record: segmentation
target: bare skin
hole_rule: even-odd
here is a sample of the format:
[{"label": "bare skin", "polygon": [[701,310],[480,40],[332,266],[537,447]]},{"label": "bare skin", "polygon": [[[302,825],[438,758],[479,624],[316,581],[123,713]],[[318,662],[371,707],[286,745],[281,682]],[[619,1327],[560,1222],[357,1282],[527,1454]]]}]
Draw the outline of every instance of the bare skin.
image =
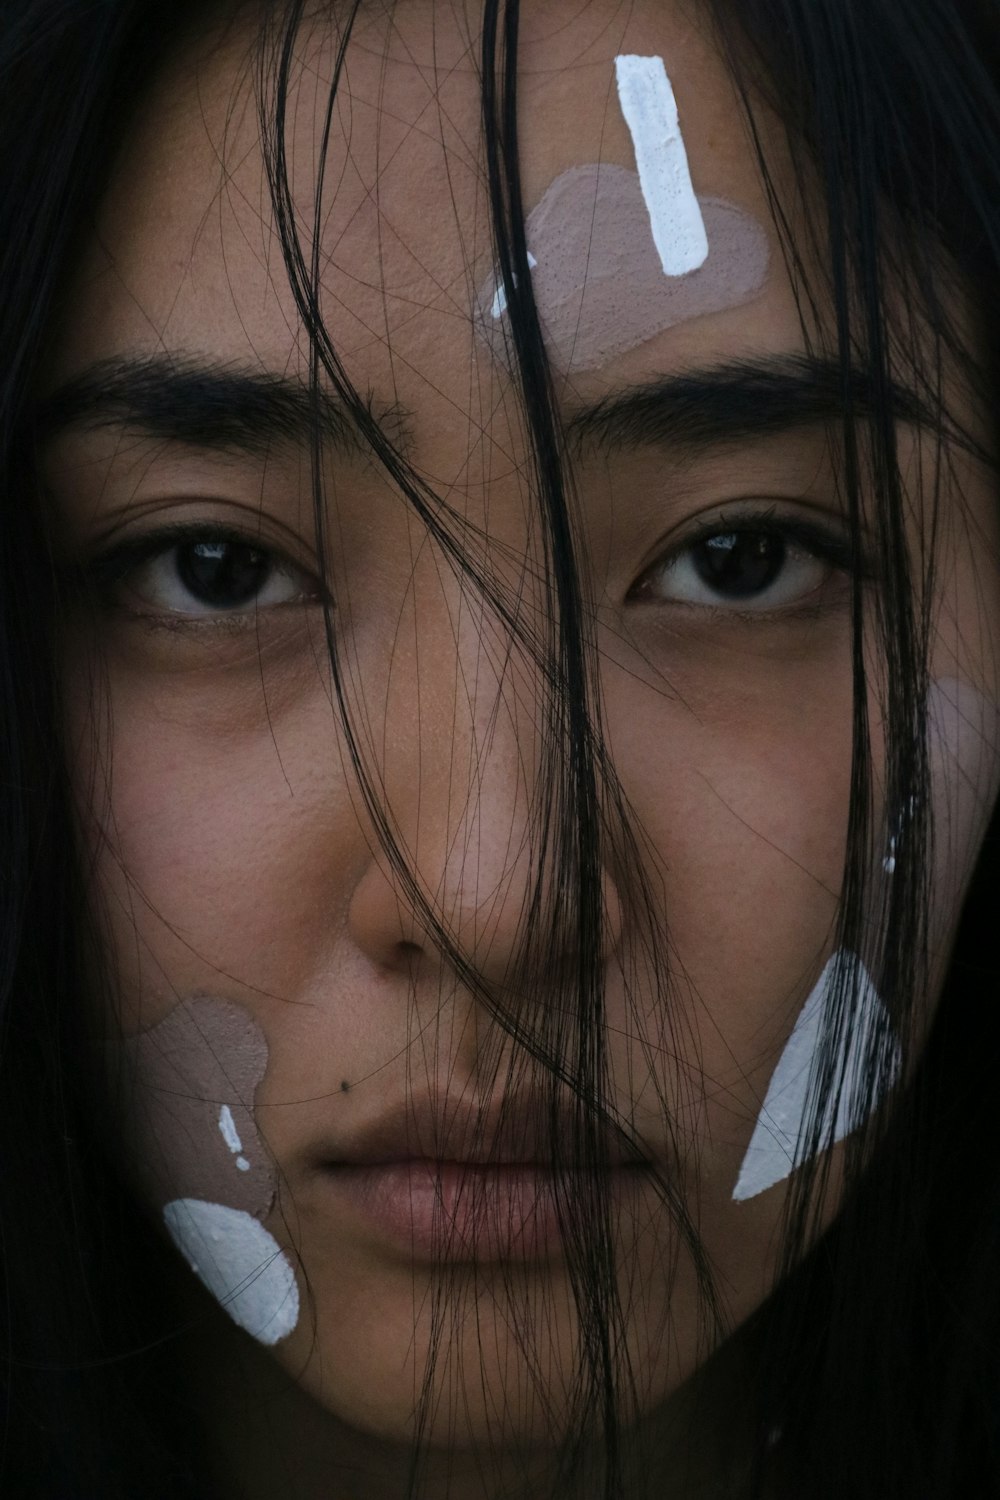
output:
[{"label": "bare skin", "polygon": [[[199,1355],[220,1494],[247,1499],[400,1496],[433,1323],[429,1294],[441,1276],[336,1197],[318,1161],[341,1153],[410,1096],[489,1104],[506,1074],[493,1029],[404,898],[361,804],[330,695],[306,444],[205,446],[123,426],[75,424],[54,442],[47,466],[58,535],[70,561],[169,524],[236,529],[283,561],[256,602],[223,618],[180,590],[169,549],[136,567],[100,612],[81,609],[67,646],[74,767],[121,997],[101,1029],[130,1035],[156,1023],[183,998],[206,993],[245,1006],[268,1038],[269,1066],[257,1094],[257,1124],[279,1168],[280,1190],[266,1225],[299,1266],[306,1311],[291,1336],[262,1351],[206,1304]],[[794,547],[771,595],[743,610],[696,593],[679,562],[697,524],[718,518],[720,532],[761,511],[844,533],[826,426],[682,451],[660,444],[580,449],[576,491],[597,626],[606,739],[637,824],[673,949],[672,1020],[624,989],[636,930],[613,867],[605,875],[609,1047],[615,1103],[659,1169],[679,1175],[717,1278],[727,1328],[739,1329],[770,1293],[785,1185],[738,1204],[732,1191],[775,1061],[830,950],[842,875],[851,763],[850,581],[836,566]],[[412,467],[487,539],[491,560],[530,612],[539,548],[515,397],[472,329],[472,296],[492,262],[476,149],[480,108],[474,44],[451,10],[420,0],[393,19],[364,15],[352,42],[330,149],[322,217],[323,319],[356,388],[399,412]],[[502,986],[518,953],[533,868],[526,832],[543,750],[533,666],[458,582],[381,469],[353,449],[327,453],[329,570],[350,672],[348,696],[420,885],[488,980]],[[131,133],[56,333],[52,387],[106,359],[184,358],[304,380],[309,360],[274,231],[246,66],[254,31],[240,27],[187,48],[164,72]],[[576,1317],[561,1256],[509,1261],[449,1267],[451,1306],[428,1437],[428,1495],[469,1500],[542,1489],[577,1349]],[[573,164],[633,159],[613,90],[613,58],[624,51],[667,59],[697,190],[735,202],[773,231],[727,77],[705,36],[677,6],[649,1],[628,8],[528,7],[520,56],[525,204]],[[743,1362],[738,1338],[710,1364],[695,1271],[651,1185],[622,1187],[620,1272],[628,1351],[641,1375],[641,1415],[659,1455],[629,1494],[713,1495]],[[558,390],[567,415],[635,382],[804,349],[799,314],[774,240],[771,277],[757,299],[671,329]],[[992,703],[1000,696],[982,611],[1000,620],[993,493],[969,463],[959,473],[962,524],[946,530],[931,675],[961,678]],[[336,39],[320,26],[302,43],[290,113],[295,202],[310,224],[320,131]],[[977,821],[955,858],[937,942],[946,954],[982,830]],[[546,1318],[533,1384],[515,1325]],[[543,1004],[553,978],[536,973],[522,1003]],[[666,1137],[664,1101],[677,1121],[683,1160]]]}]

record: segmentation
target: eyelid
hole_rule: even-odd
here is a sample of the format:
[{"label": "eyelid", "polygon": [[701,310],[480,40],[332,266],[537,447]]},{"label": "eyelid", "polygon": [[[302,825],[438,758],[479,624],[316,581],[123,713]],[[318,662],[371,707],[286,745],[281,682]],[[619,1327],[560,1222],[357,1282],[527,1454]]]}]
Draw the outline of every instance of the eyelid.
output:
[{"label": "eyelid", "polygon": [[[831,518],[826,521],[813,521],[794,511],[783,511],[779,500],[756,501],[748,498],[715,510],[681,526],[660,547],[656,555],[643,569],[626,596],[630,602],[654,603],[648,592],[650,579],[706,539],[729,532],[748,531],[767,533],[793,543],[838,570],[863,582],[873,581],[876,573],[862,536],[856,548],[845,524]],[[725,614],[765,615],[765,609],[742,610],[734,604],[718,606]]]},{"label": "eyelid", "polygon": [[259,531],[207,519],[171,523],[124,538],[98,549],[73,571],[77,580],[103,593],[127,581],[128,577],[143,565],[186,543],[211,540],[252,547],[272,558],[277,565],[286,571],[300,576],[309,587],[302,594],[316,602],[329,603],[329,595],[317,571],[290,556],[287,550],[268,542]]}]

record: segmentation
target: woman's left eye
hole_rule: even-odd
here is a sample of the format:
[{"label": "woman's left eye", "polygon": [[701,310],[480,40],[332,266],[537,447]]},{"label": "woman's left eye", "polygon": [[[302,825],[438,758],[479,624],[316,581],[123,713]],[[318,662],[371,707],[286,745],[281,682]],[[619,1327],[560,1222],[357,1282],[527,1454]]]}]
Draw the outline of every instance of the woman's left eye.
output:
[{"label": "woman's left eye", "polygon": [[646,571],[630,592],[635,601],[671,603],[744,613],[773,611],[803,603],[819,593],[835,573],[848,573],[852,564],[849,541],[811,525],[780,521],[770,515],[719,521],[713,529],[704,528]]},{"label": "woman's left eye", "polygon": [[181,532],[161,533],[125,542],[95,561],[90,570],[111,605],[128,613],[200,619],[248,614],[286,604],[317,599],[319,590],[307,574],[276,552],[247,537],[225,531],[205,528]]}]

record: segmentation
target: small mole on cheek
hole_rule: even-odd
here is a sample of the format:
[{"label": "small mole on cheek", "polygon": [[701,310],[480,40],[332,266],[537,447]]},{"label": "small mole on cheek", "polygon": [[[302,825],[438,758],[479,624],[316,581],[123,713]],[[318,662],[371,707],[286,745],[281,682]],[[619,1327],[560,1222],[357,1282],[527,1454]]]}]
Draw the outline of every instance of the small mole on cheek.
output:
[{"label": "small mole on cheek", "polygon": [[342,1092],[346,1094],[350,1091],[351,1085],[347,1080],[342,1080],[340,1087]]}]

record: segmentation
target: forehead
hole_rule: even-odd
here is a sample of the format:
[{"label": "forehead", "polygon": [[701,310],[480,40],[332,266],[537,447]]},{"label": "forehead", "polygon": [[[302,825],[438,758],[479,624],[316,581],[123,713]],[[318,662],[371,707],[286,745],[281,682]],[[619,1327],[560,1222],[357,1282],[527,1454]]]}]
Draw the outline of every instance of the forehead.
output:
[{"label": "forehead", "polygon": [[[470,371],[478,384],[499,376],[474,328],[476,293],[495,261],[484,173],[479,18],[433,0],[414,0],[391,11],[362,10],[343,58],[320,186],[325,118],[341,40],[335,14],[307,23],[298,37],[284,136],[296,221],[307,257],[318,251],[323,322],[355,385],[414,409],[432,401],[438,422],[468,427]],[[98,358],[158,352],[205,353],[290,374],[304,369],[307,356],[269,197],[254,88],[257,30],[253,21],[189,43],[165,66],[136,120],[69,296],[54,378],[63,380]],[[528,213],[559,175],[592,162],[635,170],[634,146],[617,100],[614,62],[622,52],[662,57],[673,85],[696,192],[738,205],[773,233],[755,160],[745,137],[732,85],[704,29],[688,11],[652,1],[622,10],[608,4],[525,4],[519,53],[518,116],[523,206]],[[784,277],[773,273],[762,293],[745,306],[688,318],[574,384],[600,388],[691,359],[785,350],[801,343],[796,307]]]}]

